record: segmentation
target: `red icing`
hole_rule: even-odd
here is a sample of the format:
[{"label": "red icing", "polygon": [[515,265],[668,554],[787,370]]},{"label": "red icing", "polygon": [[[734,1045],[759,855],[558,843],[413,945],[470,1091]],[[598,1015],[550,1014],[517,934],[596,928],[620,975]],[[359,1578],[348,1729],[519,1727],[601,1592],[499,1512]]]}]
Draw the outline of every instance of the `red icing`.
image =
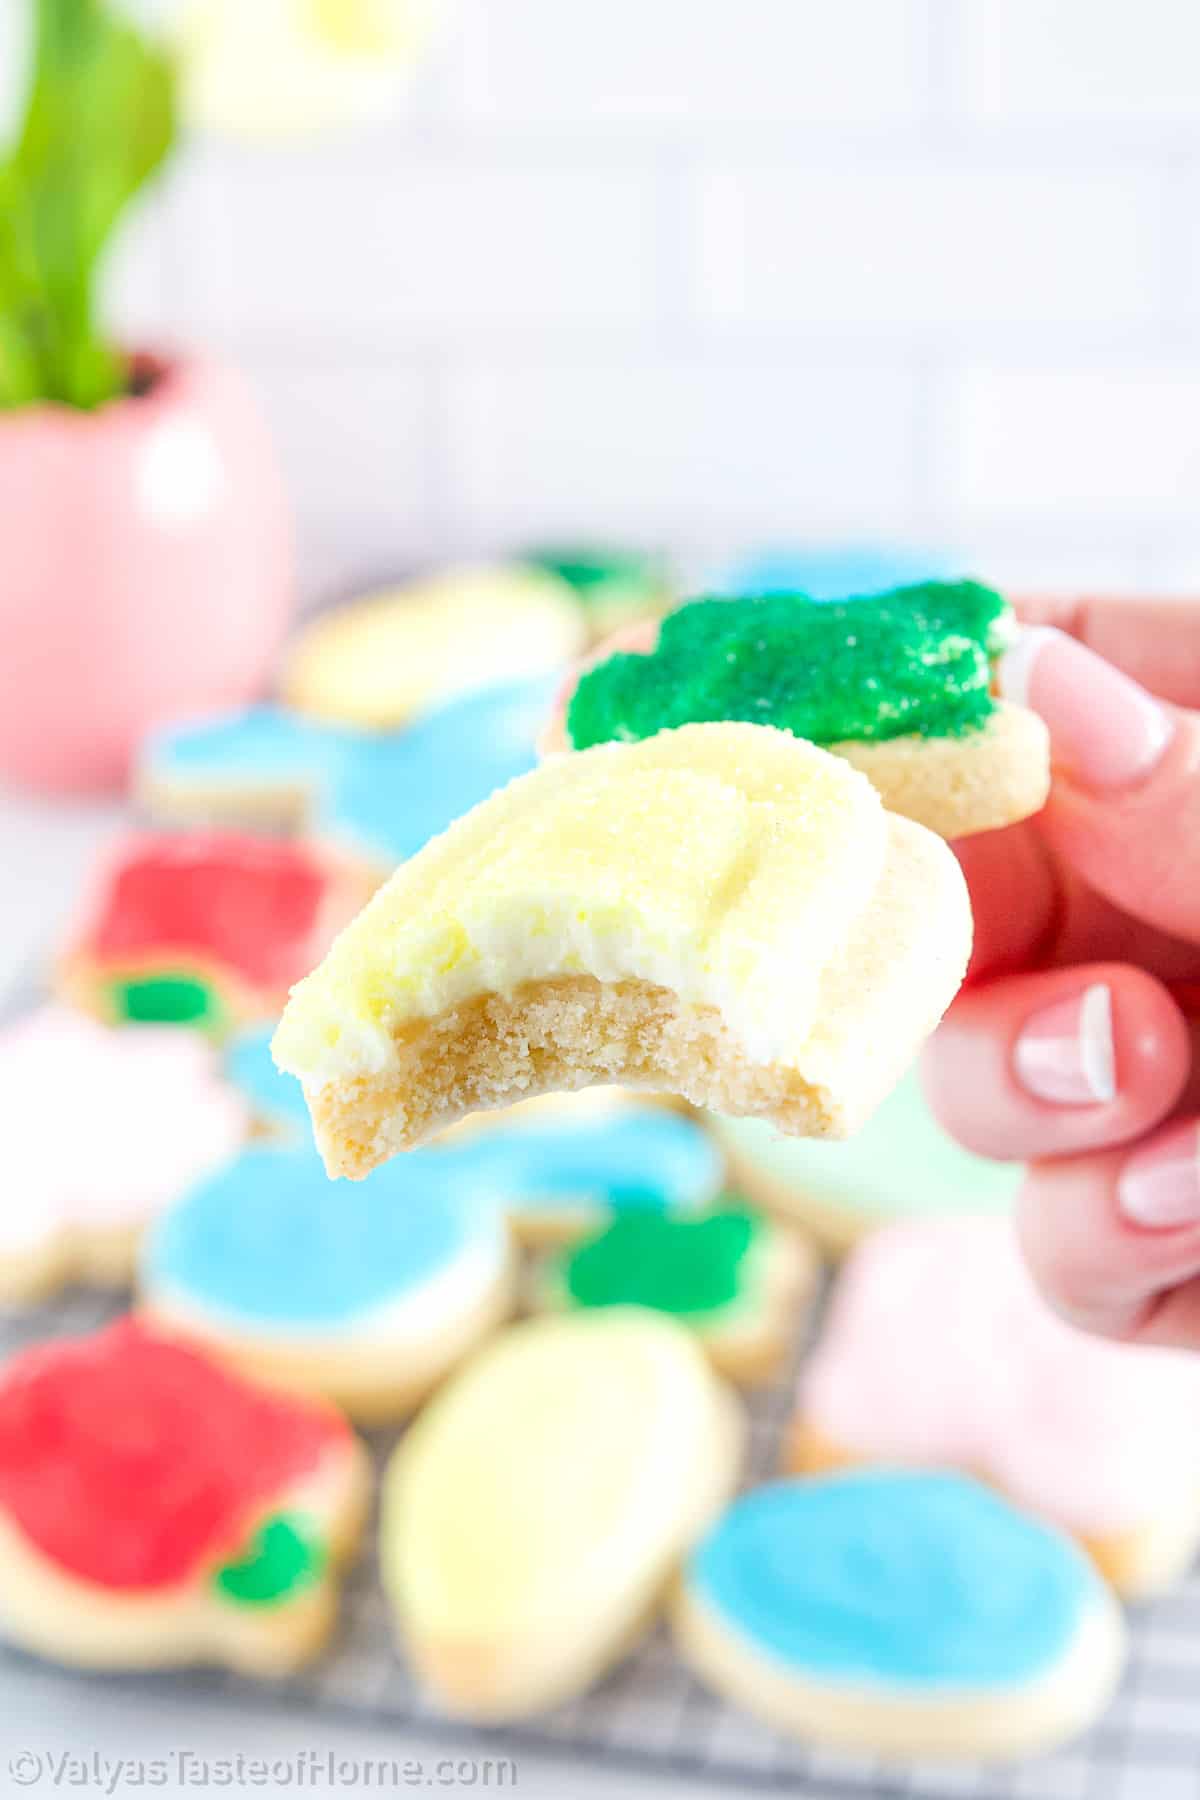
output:
[{"label": "red icing", "polygon": [[186,1580],[242,1551],[253,1526],[336,1445],[349,1442],[348,1427],[335,1411],[250,1384],[201,1353],[153,1334],[132,1320],[123,1320],[94,1335],[37,1345],[11,1362],[0,1378],[0,1504],[27,1538],[51,1561],[77,1577],[117,1590],[160,1589]]},{"label": "red icing", "polygon": [[328,875],[310,851],[295,843],[240,834],[200,832],[140,839],[120,858],[110,874],[100,913],[84,948],[101,959],[141,958],[153,953],[192,952],[214,959],[260,988],[285,987],[305,971],[311,958],[313,932],[328,889]]}]

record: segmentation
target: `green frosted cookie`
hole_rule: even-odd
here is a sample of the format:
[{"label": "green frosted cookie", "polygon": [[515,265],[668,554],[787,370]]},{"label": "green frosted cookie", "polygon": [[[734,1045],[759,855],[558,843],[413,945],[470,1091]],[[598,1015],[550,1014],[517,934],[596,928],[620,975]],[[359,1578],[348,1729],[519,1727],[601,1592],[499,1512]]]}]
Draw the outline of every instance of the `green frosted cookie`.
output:
[{"label": "green frosted cookie", "polygon": [[753,1200],[794,1217],[831,1250],[841,1252],[873,1227],[894,1219],[952,1213],[1002,1214],[1009,1210],[1024,1174],[1024,1164],[983,1159],[962,1148],[938,1126],[927,1106],[916,1075],[910,1073],[854,1138],[841,1142],[786,1137],[758,1120],[719,1118],[714,1125],[739,1181]]},{"label": "green frosted cookie", "polygon": [[992,712],[989,660],[1001,650],[1011,629],[1011,611],[1002,596],[976,582],[921,584],[845,601],[816,602],[796,593],[694,601],[664,619],[656,647],[647,654],[617,654],[583,675],[570,704],[567,727],[575,749],[611,740],[633,741],[685,723],[730,720],[777,726],[819,744],[884,741],[901,735],[958,736],[983,726]]},{"label": "green frosted cookie", "polygon": [[753,1381],[772,1374],[812,1288],[816,1262],[800,1238],[731,1197],[707,1214],[686,1216],[644,1212],[620,1214],[602,1230],[544,1260],[534,1278],[534,1302],[547,1310],[583,1311],[619,1306],[638,1306],[672,1315],[697,1333],[718,1369],[738,1380]]}]

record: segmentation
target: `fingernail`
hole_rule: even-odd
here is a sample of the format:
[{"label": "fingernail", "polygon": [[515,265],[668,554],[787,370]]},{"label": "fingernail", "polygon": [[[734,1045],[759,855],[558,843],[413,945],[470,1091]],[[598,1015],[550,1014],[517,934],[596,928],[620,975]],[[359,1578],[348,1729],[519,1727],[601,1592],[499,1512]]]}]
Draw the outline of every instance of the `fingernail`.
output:
[{"label": "fingernail", "polygon": [[1173,736],[1174,724],[1169,714],[1146,690],[1096,654],[1054,627],[1024,627],[997,664],[998,683],[1002,697],[1038,712],[1049,729],[1055,761],[1083,785],[1103,792],[1129,786],[1145,778],[1160,760]]},{"label": "fingernail", "polygon": [[1013,1047],[1013,1066],[1020,1085],[1035,1098],[1060,1105],[1077,1106],[1111,1103],[1116,1094],[1111,991],[1106,983],[1095,983],[1034,1013],[1023,1025]]},{"label": "fingernail", "polygon": [[1124,1167],[1117,1186],[1118,1205],[1126,1220],[1153,1230],[1200,1223],[1200,1129],[1193,1122],[1172,1127],[1158,1136],[1151,1146],[1134,1154]]}]

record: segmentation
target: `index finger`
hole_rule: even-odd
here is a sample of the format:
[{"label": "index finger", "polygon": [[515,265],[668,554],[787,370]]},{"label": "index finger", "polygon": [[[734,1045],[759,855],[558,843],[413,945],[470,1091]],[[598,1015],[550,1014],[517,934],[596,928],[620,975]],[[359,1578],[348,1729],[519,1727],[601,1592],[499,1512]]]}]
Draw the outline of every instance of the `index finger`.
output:
[{"label": "index finger", "polygon": [[1181,707],[1200,708],[1200,598],[1176,598],[1029,596],[1012,599],[1019,618],[1026,624],[1052,625],[1076,638],[1161,698]]}]

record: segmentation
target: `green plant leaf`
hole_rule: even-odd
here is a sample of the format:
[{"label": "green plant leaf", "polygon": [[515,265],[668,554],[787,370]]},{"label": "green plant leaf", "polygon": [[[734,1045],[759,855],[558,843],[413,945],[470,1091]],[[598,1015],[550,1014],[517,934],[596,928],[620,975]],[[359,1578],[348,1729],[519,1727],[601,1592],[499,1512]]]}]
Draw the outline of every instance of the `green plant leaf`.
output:
[{"label": "green plant leaf", "polygon": [[174,72],[166,54],[102,0],[37,0],[33,78],[23,127],[13,151],[0,171],[0,404],[21,405],[34,396],[82,407],[96,407],[121,392],[127,381],[122,357],[101,337],[95,317],[95,290],[101,257],[125,208],[170,152],[176,129]]}]

